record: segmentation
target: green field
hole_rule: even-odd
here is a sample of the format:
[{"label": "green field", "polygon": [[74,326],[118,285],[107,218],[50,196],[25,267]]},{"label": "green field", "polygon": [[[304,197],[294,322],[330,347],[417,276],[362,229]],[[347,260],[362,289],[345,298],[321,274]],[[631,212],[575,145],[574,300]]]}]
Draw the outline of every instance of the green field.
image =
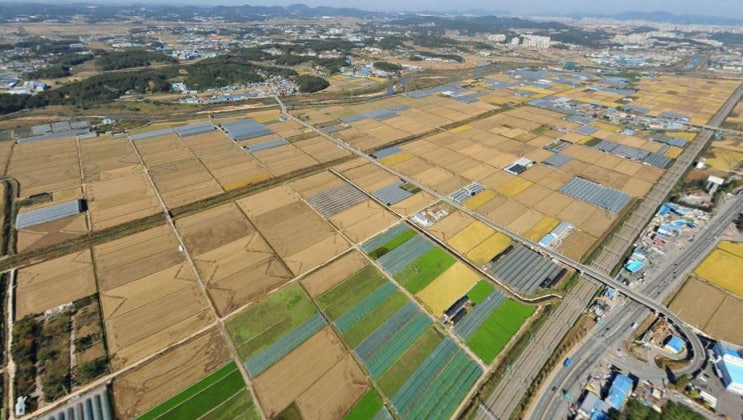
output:
[{"label": "green field", "polygon": [[415,294],[424,288],[443,272],[454,264],[455,258],[448,254],[441,248],[435,247],[426,253],[406,267],[401,270],[395,275],[395,279],[399,281],[402,286],[411,293]]},{"label": "green field", "polygon": [[467,342],[467,346],[479,357],[486,363],[491,363],[502,350],[528,317],[536,310],[536,307],[524,305],[510,299],[508,299],[495,309],[489,316],[482,325]]},{"label": "green field", "polygon": [[381,399],[374,389],[370,389],[356,404],[345,417],[345,419],[354,420],[365,420],[373,418],[376,413],[382,408],[383,404]]},{"label": "green field", "polygon": [[370,257],[376,260],[387,253],[393,250],[405,242],[417,235],[416,231],[408,230],[396,237],[374,250],[369,253]]},{"label": "green field", "polygon": [[490,293],[494,290],[494,286],[489,282],[485,280],[480,280],[467,294],[469,300],[475,304],[479,304],[485,300]]},{"label": "green field", "polygon": [[330,319],[335,320],[352,308],[387,281],[383,274],[372,265],[368,265],[332,289],[328,291],[316,299],[318,306],[327,314]]},{"label": "green field", "polygon": [[314,315],[317,310],[298,283],[289,286],[269,296],[227,321],[226,325],[230,333],[230,336],[243,360],[247,360]]},{"label": "green field", "polygon": [[260,419],[241,375],[233,361],[227,365],[139,417],[143,420],[151,420],[160,418],[175,419],[191,419],[203,416],[213,419],[229,419],[233,418],[252,419]]},{"label": "green field", "polygon": [[348,344],[350,348],[354,348],[363,342],[366,338],[406,304],[410,301],[403,293],[398,291],[387,299],[382,304],[367,315],[343,335],[344,340]]},{"label": "green field", "polygon": [[388,396],[393,396],[403,385],[429,354],[441,343],[442,339],[433,329],[427,329],[390,368],[378,381],[378,384],[384,394]]}]

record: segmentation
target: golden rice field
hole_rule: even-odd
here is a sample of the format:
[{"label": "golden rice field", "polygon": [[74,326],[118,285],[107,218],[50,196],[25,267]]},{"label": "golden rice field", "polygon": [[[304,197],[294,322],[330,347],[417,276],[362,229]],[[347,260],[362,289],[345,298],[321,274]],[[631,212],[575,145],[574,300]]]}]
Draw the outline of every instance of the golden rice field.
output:
[{"label": "golden rice field", "polygon": [[547,216],[541,219],[541,220],[531,227],[529,231],[525,233],[525,237],[534,242],[539,241],[545,235],[553,230],[559,223],[557,219]]},{"label": "golden rice field", "polygon": [[408,151],[404,151],[381,159],[380,158],[379,163],[388,166],[393,166],[406,161],[413,158],[415,156]]},{"label": "golden rice field", "polygon": [[533,183],[523,178],[517,177],[512,179],[499,186],[496,190],[500,193],[507,197],[511,197],[515,196],[530,187]]},{"label": "golden rice field", "polygon": [[694,272],[698,276],[719,286],[739,296],[743,297],[743,278],[740,277],[743,272],[743,244],[727,242],[722,242],[702,263]]},{"label": "golden rice field", "polygon": [[496,196],[498,196],[496,192],[490,190],[486,190],[481,192],[475,196],[464,202],[464,207],[470,210],[474,210],[478,208],[486,203]]},{"label": "golden rice field", "polygon": [[458,261],[422,290],[416,294],[416,297],[422,301],[430,310],[431,314],[440,315],[459,298],[465,294],[479,281],[480,277],[478,274],[463,263]]},{"label": "golden rice field", "polygon": [[497,232],[472,249],[466,254],[467,258],[476,264],[482,264],[488,261],[495,256],[502,252],[510,246],[512,241],[508,236],[498,232]]},{"label": "golden rice field", "polygon": [[721,148],[713,147],[710,151],[713,156],[706,159],[706,163],[709,167],[724,170],[731,170],[738,166],[743,160],[743,152],[734,151]]},{"label": "golden rice field", "polygon": [[495,230],[479,221],[475,221],[467,226],[447,241],[447,244],[457,251],[464,254],[468,252],[489,237],[495,233]]}]

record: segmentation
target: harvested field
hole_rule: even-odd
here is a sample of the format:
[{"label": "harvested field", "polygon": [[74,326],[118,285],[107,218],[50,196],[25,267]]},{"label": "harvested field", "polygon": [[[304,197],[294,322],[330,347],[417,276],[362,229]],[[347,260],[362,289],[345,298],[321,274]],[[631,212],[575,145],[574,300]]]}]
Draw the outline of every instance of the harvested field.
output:
[{"label": "harvested field", "polygon": [[254,231],[244,237],[210,251],[194,257],[194,262],[209,293],[220,315],[224,315],[248,303],[256,300],[290,280],[293,277],[259,234]]},{"label": "harvested field", "polygon": [[151,169],[157,166],[173,163],[193,158],[194,156],[187,144],[175,133],[136,141],[134,143],[141,156],[146,166]]},{"label": "harvested field", "polygon": [[697,328],[717,338],[733,342],[743,342],[743,333],[738,327],[743,320],[739,319],[743,311],[743,299],[730,295],[719,288],[691,276],[668,306],[673,311],[682,319]]},{"label": "harvested field", "polygon": [[43,248],[47,246],[57,244],[82,235],[88,233],[89,231],[85,214],[78,214],[66,218],[18,230],[16,234],[17,238],[16,248],[20,252]]},{"label": "harvested field", "polygon": [[438,222],[431,227],[427,229],[432,235],[443,241],[448,241],[467,226],[473,222],[472,218],[458,211],[452,212],[442,220]]},{"label": "harvested field", "polygon": [[146,175],[142,171],[119,177],[91,183],[87,185],[88,206],[93,230],[97,231],[162,212],[162,208]]},{"label": "harvested field", "polygon": [[520,204],[512,200],[508,200],[501,206],[484,215],[500,226],[506,226],[528,211],[528,207]]},{"label": "harvested field", "polygon": [[328,219],[346,235],[352,242],[356,243],[361,242],[388,227],[400,219],[375,202],[368,199],[332,216]]},{"label": "harvested field", "polygon": [[532,207],[546,198],[552,191],[538,184],[534,184],[522,192],[516,195],[514,199],[520,203],[530,207]]},{"label": "harvested field", "polygon": [[[238,205],[245,211],[275,251],[284,261],[294,274],[299,274],[324,262],[348,248],[348,243],[336,232],[315,212],[302,202],[288,188],[278,187],[237,201]],[[262,200],[274,201],[274,203],[288,203],[260,214],[266,207]]]},{"label": "harvested field", "polygon": [[87,183],[104,180],[141,171],[142,166],[131,144],[127,138],[98,138],[84,139],[79,141],[83,165],[83,171],[86,184]]},{"label": "harvested field", "polygon": [[154,406],[163,402],[175,395],[181,390],[197,382],[210,373],[225,365],[230,359],[229,353],[221,335],[218,330],[214,328],[143,364],[116,377],[113,383],[113,393],[117,418],[131,418],[144,413]]},{"label": "harvested field", "polygon": [[271,178],[271,174],[261,166],[261,164],[249,155],[239,150],[218,153],[201,158],[201,161],[209,172],[222,187],[225,191],[229,191],[252,184],[254,184]]},{"label": "harvested field", "polygon": [[534,208],[543,213],[552,217],[556,217],[558,215],[575,200],[568,196],[558,192],[553,192],[546,197],[546,198],[535,205]]},{"label": "harvested field", "polygon": [[[106,336],[113,368],[119,369],[180,340],[213,322],[211,312],[190,268],[186,262],[149,275],[116,288],[101,293],[101,303],[106,330]],[[153,288],[152,284],[157,284],[158,288]]]},{"label": "harvested field", "polygon": [[731,292],[739,297],[743,297],[743,282],[741,282],[740,274],[743,273],[743,244],[735,244],[728,242],[722,242],[696,269],[694,273],[698,276]]},{"label": "harvested field", "polygon": [[560,213],[557,217],[558,219],[567,221],[577,226],[581,226],[598,208],[582,201],[576,200],[565,208]]},{"label": "harvested field", "polygon": [[319,193],[344,185],[344,181],[339,177],[328,171],[324,171],[288,183],[292,190],[296,191],[301,196],[305,199],[307,199]]},{"label": "harvested field", "polygon": [[184,261],[183,255],[178,252],[178,243],[169,226],[161,226],[93,247],[93,256],[95,260],[96,272],[101,292],[112,290],[128,283],[173,266]]},{"label": "harvested field", "polygon": [[435,197],[423,191],[421,191],[391,206],[394,211],[403,215],[408,216],[420,211],[437,201]]},{"label": "harvested field", "polygon": [[312,166],[318,163],[318,162],[296,147],[291,144],[281,146],[257,152],[253,156],[262,163],[276,176]]},{"label": "harvested field", "polygon": [[300,281],[309,294],[313,299],[321,295],[334,287],[353,274],[357,272],[367,265],[368,261],[358,252],[352,251],[300,279]]},{"label": "harvested field", "polygon": [[582,259],[587,253],[596,243],[598,239],[580,230],[576,230],[567,237],[557,249],[561,254],[576,261],[581,261]]},{"label": "harvested field", "polygon": [[96,293],[96,287],[90,250],[86,250],[61,257],[18,270],[15,296],[15,318],[20,319],[30,314],[36,314]]},{"label": "harvested field", "polygon": [[604,233],[608,231],[616,219],[616,215],[611,214],[601,209],[595,209],[591,215],[579,226],[580,229],[597,238],[602,237]]},{"label": "harvested field", "polygon": [[352,408],[354,404],[369,388],[366,376],[351,355],[347,355],[341,360],[307,390],[297,398],[296,403],[303,417],[309,419],[340,419]]},{"label": "harvested field", "polygon": [[467,258],[477,265],[483,264],[491,259],[506,249],[511,245],[511,239],[507,236],[499,232],[497,232],[486,239],[466,253]]},{"label": "harvested field", "polygon": [[727,295],[716,310],[703,330],[708,333],[713,337],[718,337],[727,341],[736,343],[743,342],[743,332],[740,327],[743,322],[743,300],[738,297]]},{"label": "harvested field", "polygon": [[306,140],[299,141],[293,144],[308,155],[321,163],[332,161],[349,155],[351,153],[339,147],[335,144],[319,136]]},{"label": "harvested field", "polygon": [[149,172],[163,200],[168,208],[174,208],[220,194],[224,191],[200,161],[194,159],[163,166],[150,170]]},{"label": "harvested field", "polygon": [[50,192],[81,185],[80,171],[75,137],[47,140],[14,146],[7,171],[7,176],[16,178],[20,185],[19,197],[25,197],[39,193]]},{"label": "harvested field", "polygon": [[399,180],[395,176],[382,169],[375,166],[370,163],[364,163],[358,166],[350,166],[349,169],[345,169],[341,166],[335,168],[356,185],[367,191],[375,191],[393,183]]},{"label": "harvested field", "polygon": [[9,139],[3,137],[1,131],[0,133],[0,150],[0,173],[5,175],[9,158],[12,152],[13,147],[15,146],[15,142]]},{"label": "harvested field", "polygon": [[531,229],[536,224],[543,219],[543,215],[536,211],[529,209],[506,226],[509,230],[518,234],[523,234]]},{"label": "harvested field", "polygon": [[221,131],[216,130],[201,134],[184,137],[182,139],[190,149],[195,156],[200,157],[206,156],[228,151],[235,153],[241,152],[236,144]]},{"label": "harvested field", "polygon": [[255,232],[248,220],[235,204],[231,203],[226,205],[200,212],[197,214],[176,220],[176,225],[186,247],[192,255],[198,256],[228,244]]},{"label": "harvested field", "polygon": [[460,253],[465,254],[489,237],[495,233],[495,230],[479,221],[474,221],[448,240],[447,244]]},{"label": "harvested field", "polygon": [[653,183],[634,178],[630,178],[620,189],[623,191],[636,197],[643,197],[649,192],[652,187]]},{"label": "harvested field", "polygon": [[[329,326],[316,334],[274,365],[253,381],[254,390],[267,416],[272,417],[281,412],[326,374],[347,355],[344,346]],[[313,363],[306,363],[309,359]]]},{"label": "harvested field", "polygon": [[452,304],[459,298],[467,293],[477,282],[481,277],[462,262],[457,262],[438,277],[416,295],[427,307],[431,313],[437,316],[441,314]]}]

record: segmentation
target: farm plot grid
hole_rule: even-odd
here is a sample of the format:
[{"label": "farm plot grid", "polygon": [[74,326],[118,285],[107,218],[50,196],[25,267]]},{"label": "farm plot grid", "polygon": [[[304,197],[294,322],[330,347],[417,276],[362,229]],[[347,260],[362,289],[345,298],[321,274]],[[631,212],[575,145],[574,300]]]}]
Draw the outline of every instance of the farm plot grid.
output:
[{"label": "farm plot grid", "polygon": [[[457,353],[457,366],[468,366],[465,378],[457,378],[452,372],[447,372],[439,384],[424,394],[409,396],[410,404],[430,400],[433,418],[448,418],[459,404],[482,372],[478,364],[468,358],[464,352],[451,340],[442,336],[438,330],[431,327],[433,321],[380,273],[374,266],[369,265],[315,299],[317,303],[347,344],[361,360],[370,376],[393,403],[392,410],[404,418],[417,418],[405,411],[407,399],[401,399],[399,404],[394,405],[394,396],[411,390],[404,387],[409,382],[422,383],[425,388]],[[368,247],[376,249],[383,245],[393,248],[389,240],[396,241],[395,234],[411,231],[397,227],[392,230],[393,234],[383,235]],[[376,395],[370,394],[368,414],[386,414]],[[451,357],[434,358],[433,353],[443,343],[453,346]],[[439,405],[432,402],[445,396],[449,399]]]}]

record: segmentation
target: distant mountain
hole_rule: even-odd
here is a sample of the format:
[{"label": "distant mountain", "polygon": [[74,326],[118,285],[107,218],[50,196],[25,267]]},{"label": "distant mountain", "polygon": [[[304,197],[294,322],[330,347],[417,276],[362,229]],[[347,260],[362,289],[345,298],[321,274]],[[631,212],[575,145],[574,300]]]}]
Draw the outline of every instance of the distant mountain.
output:
[{"label": "distant mountain", "polygon": [[569,17],[581,18],[586,17],[607,18],[619,20],[639,20],[663,23],[684,24],[721,25],[731,26],[743,24],[743,19],[737,18],[710,16],[682,14],[675,14],[663,11],[649,12],[631,11],[613,15],[583,14],[570,14]]}]

